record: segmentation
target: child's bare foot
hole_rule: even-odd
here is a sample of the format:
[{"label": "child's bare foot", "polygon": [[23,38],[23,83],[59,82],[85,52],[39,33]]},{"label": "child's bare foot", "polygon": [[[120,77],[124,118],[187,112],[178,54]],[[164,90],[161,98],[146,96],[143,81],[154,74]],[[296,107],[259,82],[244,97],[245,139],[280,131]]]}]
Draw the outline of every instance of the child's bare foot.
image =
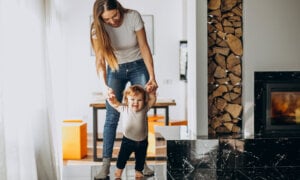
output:
[{"label": "child's bare foot", "polygon": [[119,169],[117,168],[115,172],[115,177],[116,179],[120,179],[122,175],[123,169]]},{"label": "child's bare foot", "polygon": [[140,178],[144,177],[143,173],[140,171],[135,171],[135,176],[136,178]]}]

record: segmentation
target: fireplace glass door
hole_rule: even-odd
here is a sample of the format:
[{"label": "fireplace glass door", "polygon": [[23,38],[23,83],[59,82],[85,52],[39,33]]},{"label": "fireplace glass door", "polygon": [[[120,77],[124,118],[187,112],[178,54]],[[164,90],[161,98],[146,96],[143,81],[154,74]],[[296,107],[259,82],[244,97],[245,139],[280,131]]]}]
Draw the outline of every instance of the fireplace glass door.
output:
[{"label": "fireplace glass door", "polygon": [[300,128],[300,85],[291,83],[271,83],[267,84],[266,111],[267,109],[266,116],[266,130],[291,130]]}]

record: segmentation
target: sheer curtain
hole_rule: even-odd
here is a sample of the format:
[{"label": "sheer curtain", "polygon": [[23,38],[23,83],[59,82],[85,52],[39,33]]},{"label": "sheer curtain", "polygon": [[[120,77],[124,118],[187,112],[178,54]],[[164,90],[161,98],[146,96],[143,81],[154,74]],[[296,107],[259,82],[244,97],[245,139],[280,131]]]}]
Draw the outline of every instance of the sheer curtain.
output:
[{"label": "sheer curtain", "polygon": [[61,179],[61,165],[60,120],[64,113],[64,92],[63,88],[64,78],[65,66],[63,59],[63,41],[60,24],[59,5],[59,0],[0,0],[0,180],[33,180],[37,179],[46,180],[50,180]]}]

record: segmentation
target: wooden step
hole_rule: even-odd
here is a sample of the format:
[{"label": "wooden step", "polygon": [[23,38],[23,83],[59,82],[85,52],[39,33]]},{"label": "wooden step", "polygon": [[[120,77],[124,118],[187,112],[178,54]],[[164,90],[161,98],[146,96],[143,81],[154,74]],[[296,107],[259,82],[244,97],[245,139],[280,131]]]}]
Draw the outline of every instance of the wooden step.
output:
[{"label": "wooden step", "polygon": [[[147,160],[166,160],[166,142],[164,138],[158,133],[155,133],[155,140],[156,138],[155,147],[155,154],[151,153],[152,154],[148,153],[147,156]],[[116,136],[116,140],[115,138],[113,153],[112,157],[112,161],[116,161],[120,148],[122,137],[123,136],[122,133],[117,133]],[[93,157],[93,137],[92,133],[88,133],[88,149],[87,158]],[[100,158],[102,156],[103,140],[102,142],[103,137],[102,133],[99,133],[98,136],[100,140],[100,141],[97,142],[97,156]],[[134,161],[134,154],[132,154],[129,160],[132,161]]]}]

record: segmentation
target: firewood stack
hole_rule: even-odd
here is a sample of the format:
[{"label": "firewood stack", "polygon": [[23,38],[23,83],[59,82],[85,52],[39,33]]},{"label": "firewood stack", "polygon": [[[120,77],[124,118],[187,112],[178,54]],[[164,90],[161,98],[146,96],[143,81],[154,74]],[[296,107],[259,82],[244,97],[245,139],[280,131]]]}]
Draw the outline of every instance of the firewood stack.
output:
[{"label": "firewood stack", "polygon": [[242,92],[242,67],[241,62],[243,53],[242,32],[242,0],[208,0],[208,99],[209,133],[210,135],[217,134],[230,134],[239,133],[241,130],[241,122],[242,106],[241,102]]}]

